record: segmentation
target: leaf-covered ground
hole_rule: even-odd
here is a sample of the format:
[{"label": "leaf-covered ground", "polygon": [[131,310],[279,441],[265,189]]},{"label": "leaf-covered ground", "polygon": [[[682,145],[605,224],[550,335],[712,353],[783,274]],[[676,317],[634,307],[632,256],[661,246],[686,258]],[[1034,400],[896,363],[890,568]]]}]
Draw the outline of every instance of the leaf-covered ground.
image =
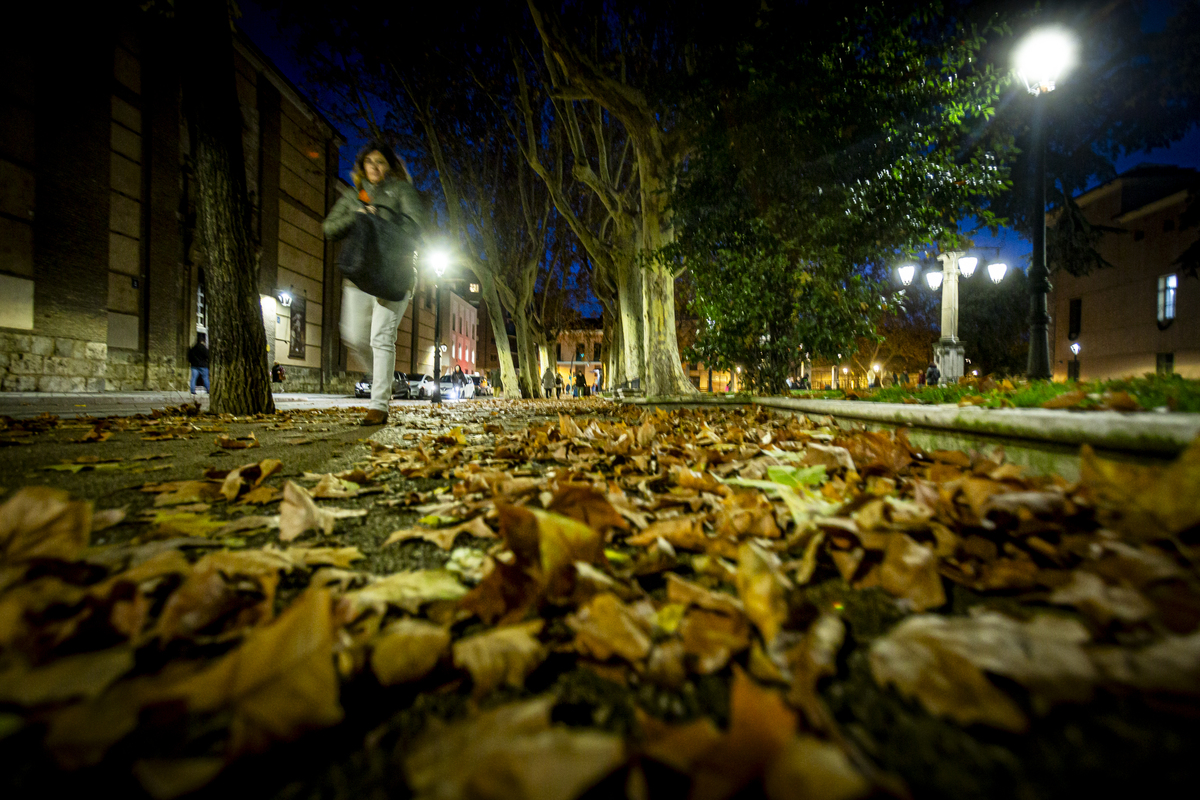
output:
[{"label": "leaf-covered ground", "polygon": [[1175,375],[1148,375],[1143,377],[1081,382],[1028,381],[1020,378],[962,377],[957,384],[918,386],[914,381],[905,386],[888,386],[878,389],[854,390],[817,390],[790,393],[796,397],[818,399],[845,399],[895,403],[974,405],[995,408],[1045,408],[1084,411],[1090,410],[1200,412],[1200,382]]},{"label": "leaf-covered ground", "polygon": [[1001,453],[921,452],[900,435],[817,428],[805,420],[754,409],[661,412],[593,402],[491,402],[435,410],[407,406],[365,441],[352,412],[305,413],[250,420],[167,413],[154,419],[6,422],[0,536],[0,765],[6,798],[111,790],[164,798],[180,796],[497,798],[650,797],[1056,797],[1071,793],[1192,789],[1200,707],[1200,442],[1167,467],[1130,467],[1083,453],[1081,483],[1025,475]]}]

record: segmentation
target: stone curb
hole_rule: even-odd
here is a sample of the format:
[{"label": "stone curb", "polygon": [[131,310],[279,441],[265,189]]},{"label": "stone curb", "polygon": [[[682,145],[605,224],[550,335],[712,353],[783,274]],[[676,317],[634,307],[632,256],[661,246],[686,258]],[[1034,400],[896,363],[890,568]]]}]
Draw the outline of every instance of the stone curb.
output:
[{"label": "stone curb", "polygon": [[828,415],[841,419],[884,425],[909,425],[921,428],[1076,446],[1086,443],[1101,449],[1167,456],[1175,456],[1200,435],[1200,413],[1178,413],[1050,410],[1046,409],[991,409],[975,406],[939,405],[932,406],[838,400],[812,400],[744,395],[716,397],[690,396],[641,398],[625,401],[646,405],[725,406],[753,403],[766,407],[808,414]]}]

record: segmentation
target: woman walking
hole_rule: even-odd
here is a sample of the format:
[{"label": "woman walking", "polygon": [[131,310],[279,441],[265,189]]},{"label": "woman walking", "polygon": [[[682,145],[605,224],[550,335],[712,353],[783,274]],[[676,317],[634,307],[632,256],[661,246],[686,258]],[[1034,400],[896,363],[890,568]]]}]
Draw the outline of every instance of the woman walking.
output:
[{"label": "woman walking", "polygon": [[[423,229],[424,215],[423,204],[405,165],[387,144],[372,140],[358,154],[352,176],[356,191],[347,191],[334,205],[323,225],[326,237],[332,241],[344,238],[354,226],[357,214],[377,214],[384,209],[383,219],[407,226],[419,237]],[[392,387],[387,377],[395,371],[395,346],[398,327],[412,296],[411,290],[400,300],[387,300],[367,294],[348,281],[344,281],[340,332],[343,340],[364,363],[372,365],[373,379],[368,413],[360,425],[378,425],[386,422]],[[392,257],[402,259],[405,254],[395,253]]]}]

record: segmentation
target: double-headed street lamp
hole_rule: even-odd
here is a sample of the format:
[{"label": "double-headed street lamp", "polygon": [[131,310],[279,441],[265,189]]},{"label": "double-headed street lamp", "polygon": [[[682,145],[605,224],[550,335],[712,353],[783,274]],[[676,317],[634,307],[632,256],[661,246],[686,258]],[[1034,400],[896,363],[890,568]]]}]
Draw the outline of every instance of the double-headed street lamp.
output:
[{"label": "double-headed street lamp", "polygon": [[[1048,332],[1050,319],[1047,297],[1051,287],[1046,261],[1045,220],[1046,199],[1045,166],[1046,132],[1044,121],[1044,101],[1034,101],[1033,120],[1034,193],[1031,219],[1033,252],[1029,273],[1031,298],[1030,335],[1027,374],[1030,379],[1049,379],[1052,375]],[[1028,35],[1017,51],[1015,58],[1018,72],[1030,93],[1036,96],[1047,94],[1055,89],[1056,81],[1074,61],[1074,41],[1062,30],[1044,29]]]},{"label": "double-headed street lamp", "polygon": [[[958,275],[969,278],[973,275],[979,263],[978,257],[967,255],[966,251],[950,250],[936,256],[942,265],[941,270],[931,270],[925,273],[925,281],[932,291],[942,290],[941,336],[934,350],[934,360],[945,383],[955,383],[963,376],[965,367],[965,350],[958,338]],[[995,262],[988,265],[988,275],[994,283],[1000,283],[1007,271],[1007,264]],[[908,264],[897,268],[903,286],[910,285],[917,273],[917,265]]]}]

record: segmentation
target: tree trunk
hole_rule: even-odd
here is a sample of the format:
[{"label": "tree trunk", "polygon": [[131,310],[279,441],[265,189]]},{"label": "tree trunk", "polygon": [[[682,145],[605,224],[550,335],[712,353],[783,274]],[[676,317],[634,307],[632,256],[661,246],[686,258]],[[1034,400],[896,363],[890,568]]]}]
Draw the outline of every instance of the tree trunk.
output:
[{"label": "tree trunk", "polygon": [[183,102],[191,134],[191,145],[198,190],[197,207],[200,236],[206,252],[211,388],[210,411],[237,414],[274,413],[263,316],[257,289],[257,257],[251,237],[242,142],[242,116],[236,93],[230,22],[226,0],[179,0],[175,7],[182,48]]},{"label": "tree trunk", "polygon": [[547,338],[543,338],[538,344],[538,353],[539,357],[537,385],[539,397],[547,396],[541,383],[541,376],[548,366],[556,371],[557,367],[556,363],[552,359],[553,350],[551,342]]},{"label": "tree trunk", "polygon": [[536,372],[538,366],[531,327],[526,310],[522,308],[512,312],[512,317],[516,330],[518,353],[518,361],[520,365],[519,383],[522,397],[529,398],[536,398],[542,396],[539,390],[540,382],[540,377]]},{"label": "tree trunk", "polygon": [[487,307],[489,321],[495,341],[499,365],[502,390],[496,392],[496,396],[515,398],[520,396],[517,375],[513,365],[510,345],[504,321],[503,308],[493,279],[490,273],[484,270],[473,270],[481,285],[482,295]]},{"label": "tree trunk", "polygon": [[642,379],[641,389],[645,389],[645,352],[644,348],[646,331],[643,289],[643,277],[633,253],[621,253],[616,260],[616,273],[618,289],[618,312],[617,325],[620,329],[620,347],[615,357],[620,360],[619,381],[614,380],[612,386],[630,384],[636,380]]},{"label": "tree trunk", "polygon": [[675,277],[671,264],[663,263],[652,257],[673,240],[673,231],[666,210],[665,182],[656,177],[665,173],[667,164],[647,154],[638,158],[642,207],[642,246],[650,261],[642,268],[645,336],[645,367],[642,387],[646,396],[686,395],[698,392],[684,371],[679,351],[675,313]]}]

